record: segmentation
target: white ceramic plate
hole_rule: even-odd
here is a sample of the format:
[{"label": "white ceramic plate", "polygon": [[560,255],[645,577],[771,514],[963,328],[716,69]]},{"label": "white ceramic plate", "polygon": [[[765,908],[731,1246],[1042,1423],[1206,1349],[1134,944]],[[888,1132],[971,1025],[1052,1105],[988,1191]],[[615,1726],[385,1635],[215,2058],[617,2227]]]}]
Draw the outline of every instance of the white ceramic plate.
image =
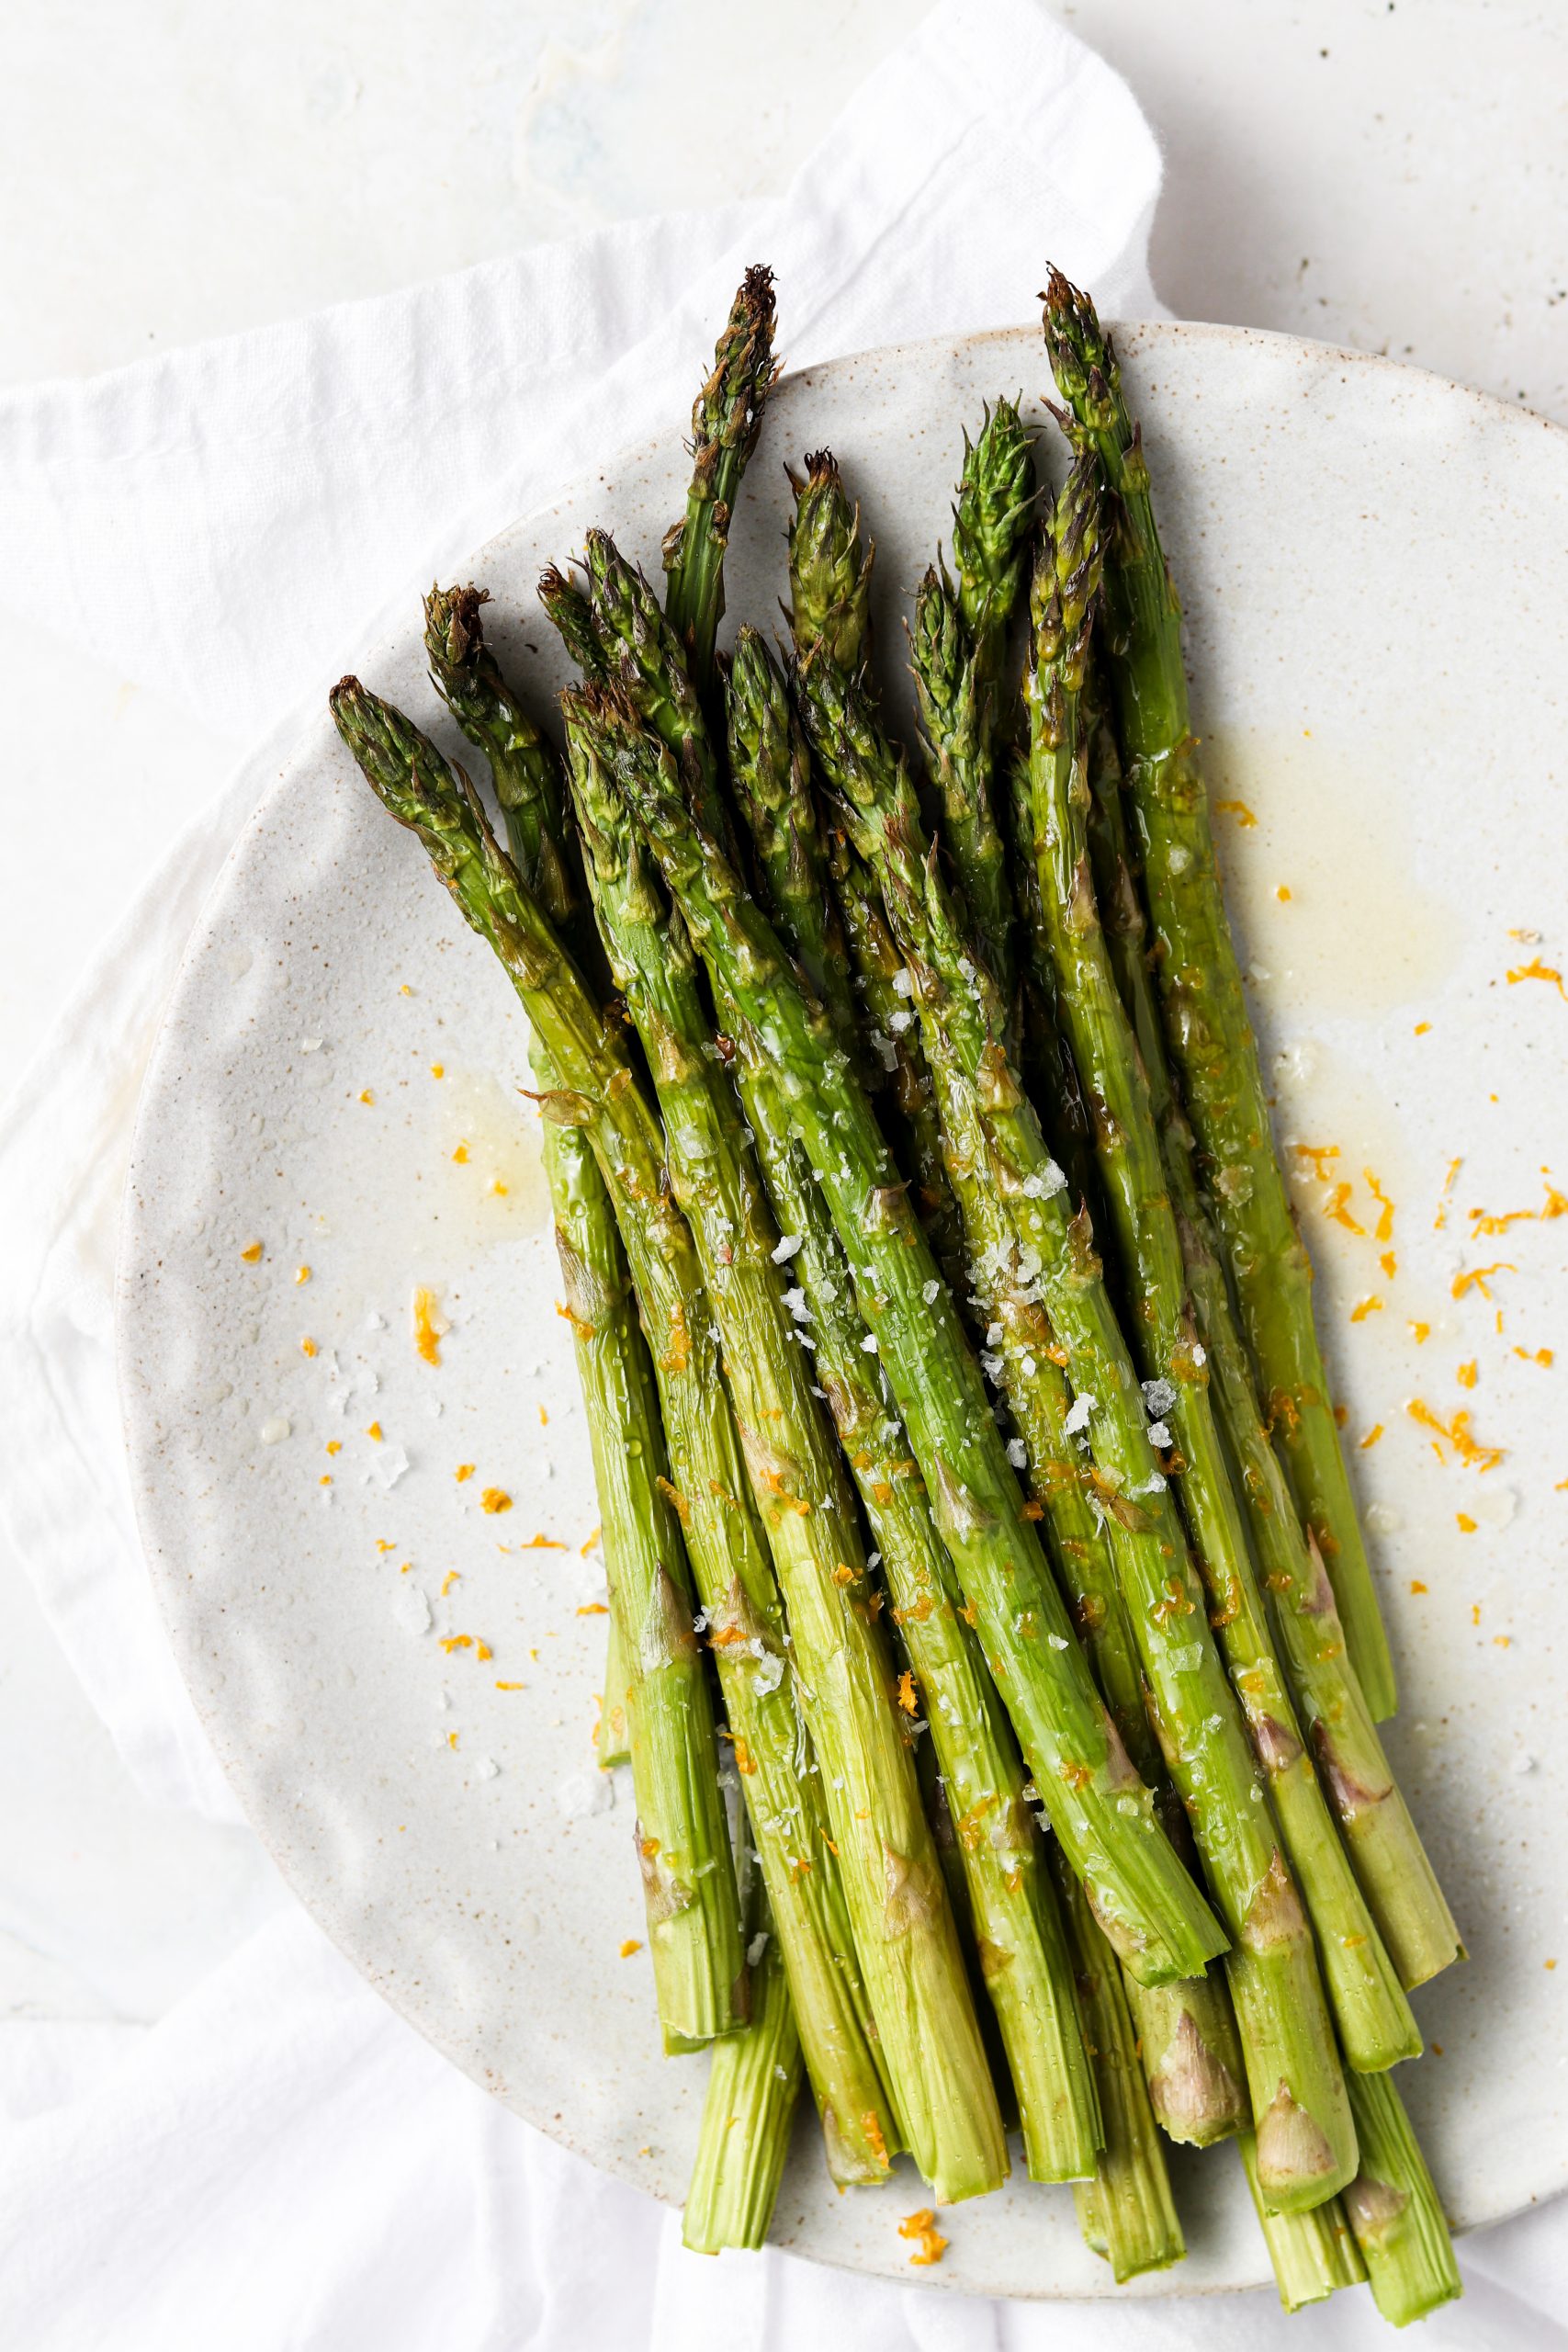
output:
[{"label": "white ceramic plate", "polygon": [[[660,2060],[645,1955],[616,1956],[641,1930],[628,1803],[594,1775],[591,1744],[604,1627],[588,1459],[526,1103],[525,1029],[500,972],[354,773],[324,717],[244,831],[186,961],[142,1102],[123,1239],[120,1360],[139,1509],[173,1639],[203,1719],[256,1827],[329,1935],[451,2059],[548,2133],[661,2199],[682,2199],[699,2109],[703,2064]],[[1381,360],[1223,328],[1160,326],[1123,337],[1188,619],[1198,710],[1286,1139],[1334,1157],[1297,1157],[1327,1339],[1398,1656],[1405,1703],[1390,1742],[1473,1955],[1418,1997],[1433,2053],[1402,2078],[1448,2204],[1461,2225],[1506,2216],[1568,2181],[1568,1931],[1558,1626],[1568,1520],[1568,1366],[1532,1359],[1568,1341],[1567,1220],[1486,1227],[1568,1183],[1568,1000],[1549,978],[1564,953],[1568,440],[1540,421]],[[1038,340],[1014,333],[873,354],[781,386],[733,537],[729,607],[767,624],[784,582],[784,458],[826,442],[839,453],[877,536],[881,645],[896,666],[910,587],[945,526],[962,427],[997,390],[1048,386]],[[1034,2296],[1107,2292],[1109,2275],[1077,2241],[1070,2198],[1024,2184],[951,2214],[943,2266],[911,2275],[896,2222],[923,2197],[912,2175],[881,2191],[835,2195],[804,2125],[778,2206],[777,2240],[824,2259],[948,2288]],[[533,599],[536,575],[602,520],[652,567],[686,462],[675,430],[475,555],[499,646],[542,702],[565,675]],[[1157,2295],[1260,2281],[1267,2267],[1233,2151],[1177,2164],[1190,2258],[1141,2290]],[[367,679],[436,727],[412,603],[401,633],[364,663]],[[412,1345],[413,1288],[434,1290],[452,1326],[433,1369]],[[1416,1399],[1447,1427],[1507,1452],[1483,1472],[1405,1409]]]}]

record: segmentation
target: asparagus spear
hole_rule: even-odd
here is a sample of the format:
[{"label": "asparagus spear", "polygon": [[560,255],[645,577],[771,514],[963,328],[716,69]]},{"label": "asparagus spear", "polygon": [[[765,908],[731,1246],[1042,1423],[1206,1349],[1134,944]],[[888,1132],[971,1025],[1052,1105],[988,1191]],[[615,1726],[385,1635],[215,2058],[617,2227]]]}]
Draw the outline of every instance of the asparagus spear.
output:
[{"label": "asparagus spear", "polygon": [[874,2052],[869,2015],[814,1757],[799,1713],[779,1597],[752,1508],[742,1450],[712,1334],[712,1315],[689,1232],[664,1183],[663,1138],[619,1032],[610,1028],[539,905],[496,843],[474,792],[401,713],[347,679],[333,694],[333,717],[357,763],[392,815],[416,833],[465,917],[498,955],[558,1080],[547,1103],[558,1121],[582,1121],[620,1224],[653,1360],[672,1476],[667,1498],[678,1512],[705,1616],[757,1850],[777,1925],[803,2046],[822,2117],[829,2169],[840,2185],[883,2180],[902,2136]]},{"label": "asparagus spear", "polygon": [[980,651],[965,636],[957,593],[943,570],[931,566],[917,590],[912,643],[912,665],[942,841],[953,867],[975,943],[991,967],[1005,1001],[1011,1001],[1014,982],[1013,906],[1003,843],[992,808],[991,686],[985,680]]},{"label": "asparagus spear", "polygon": [[671,763],[644,763],[622,780],[722,996],[738,1009],[741,1050],[773,1071],[789,1118],[812,1163],[854,1276],[857,1300],[876,1341],[937,1518],[1036,1781],[1074,1866],[1089,1878],[1100,1917],[1138,1973],[1153,1980],[1196,1973],[1224,1940],[1163,1835],[1088,1674],[1020,1492],[973,1357],[868,1103],[821,1011],[799,986],[771,928],[716,842],[694,826]]},{"label": "asparagus spear", "polygon": [[[1245,2132],[1238,2143],[1255,2208],[1273,2268],[1281,2304],[1288,2313],[1325,2299],[1339,2289],[1363,2281],[1368,2274],[1345,2211],[1346,2199],[1336,2198],[1307,2212],[1275,2214],[1267,2205],[1258,2182],[1254,2135]],[[719,2046],[724,2052],[737,2046],[732,2042]]]},{"label": "asparagus spear", "polygon": [[1122,807],[1121,763],[1109,729],[1097,708],[1090,719],[1090,847],[1108,944],[1146,1073],[1152,1109],[1165,1146],[1165,1170],[1202,1342],[1208,1351],[1219,1416],[1247,1508],[1255,1550],[1277,1625],[1280,1647],[1357,1876],[1388,1951],[1407,1989],[1426,1981],[1463,1953],[1457,1928],[1393,1771],[1349,1658],[1330,1585],[1269,1442],[1209,1216],[1193,1165],[1194,1145],[1169,1069],[1145,949],[1145,926]]},{"label": "asparagus spear", "polygon": [[714,686],[714,650],[717,626],[724,611],[723,562],[735,497],[761,427],[762,408],[775,376],[773,356],[774,305],[772,270],[756,266],[748,269],[716,350],[714,369],[703,386],[693,411],[693,469],[685,517],[667,536],[663,552],[668,582],[666,606],[669,619],[685,651],[688,670],[699,695],[708,696]]},{"label": "asparagus spear", "polygon": [[644,1045],[664,1114],[671,1185],[693,1230],[716,1315],[756,1498],[785,1600],[804,1713],[818,1751],[855,1938],[886,2069],[912,2154],[944,2204],[997,2187],[1008,2173],[1005,2144],[955,1933],[894,1693],[894,1679],[874,1616],[853,1506],[784,1300],[780,1235],[770,1218],[732,1090],[717,1056],[683,926],[664,902],[628,811],[613,783],[671,757],[623,703],[589,689],[564,695],[571,782],[597,917],[615,973]]},{"label": "asparagus spear", "polygon": [[1150,1402],[1171,1427],[1183,1463],[1180,1492],[1223,1653],[1272,1798],[1286,1855],[1308,1908],[1342,2045],[1352,2066],[1376,2070],[1419,2052],[1421,2037],[1358,1883],[1313,1766],[1259,1591],[1243,1517],[1211,1396],[1206,1351],[1194,1330],[1181,1239],[1170,1197],[1148,1083],[1100,923],[1087,840],[1088,782],[1080,704],[1101,563],[1100,495],[1093,458],[1078,458],[1045,531],[1032,595],[1032,644],[1024,693],[1030,713],[1034,863],[1064,1025],[1084,1081],[1100,1110],[1096,1132],[1100,1175],[1133,1301],[1127,1323]]},{"label": "asparagus spear", "polygon": [[1349,2078],[1360,2152],[1360,2169],[1344,2193],[1344,2201],[1379,2311],[1394,2325],[1403,2326],[1462,2294],[1463,2290],[1447,2223],[1431,2178],[1396,2089],[1387,2075]]},{"label": "asparagus spear", "polygon": [[1168,1046],[1211,1175],[1211,1192],[1262,1391],[1301,1510],[1325,1560],[1363,1692],[1374,1719],[1390,1716],[1397,1704],[1393,1670],[1344,1463],[1312,1311],[1310,1260],[1294,1221],[1272,1135],[1268,1099],[1216,868],[1204,786],[1190,722],[1179,604],[1157,535],[1141,438],[1126,413],[1116,356],[1089,299],[1053,270],[1044,301],[1046,347],[1076,444],[1092,453],[1117,503],[1117,525],[1107,567],[1108,658],[1132,795],[1143,840],[1145,880],[1160,954],[1158,970]]},{"label": "asparagus spear", "polygon": [[[618,1724],[620,1750],[630,1758],[637,1808],[637,1839],[659,2009],[667,2050],[694,2047],[744,2021],[744,1961],[717,1770],[716,1739],[709,1687],[692,1625],[693,1584],[680,1524],[667,1498],[668,1466],[655,1385],[613,1210],[589,1145],[581,1133],[546,1123],[543,1152],[577,1366],[585,1402],[618,1661],[607,1677],[601,1725]],[[559,922],[570,920],[574,894],[563,840],[561,783],[553,749],[503,683],[482,638],[480,591],[434,589],[426,602],[426,641],[437,686],[465,731],[488,751],[516,864]],[[531,1056],[540,1092],[555,1091],[558,1074],[537,1039]]]},{"label": "asparagus spear", "polygon": [[953,516],[953,552],[957,580],[957,602],[964,632],[976,653],[978,686],[995,716],[1008,628],[1029,580],[1027,542],[1036,499],[1032,436],[1023,425],[1016,404],[1004,397],[987,413],[981,433],[972,445],[965,434],[964,460]]},{"label": "asparagus spear", "polygon": [[790,620],[797,652],[804,658],[820,645],[823,657],[851,675],[860,672],[868,652],[870,627],[869,590],[875,547],[861,539],[859,508],[849,500],[832,452],[824,449],[807,456],[805,478],[789,471],[797,503],[789,528]]},{"label": "asparagus spear", "polygon": [[1077,2184],[1073,2193],[1085,2242],[1110,2262],[1116,2282],[1171,2265],[1184,2256],[1185,2245],[1170,2188],[1168,2168],[1138,2053],[1136,2037],[1121,1972],[1072,1871],[1065,1866],[1056,1873],[1104,2124],[1104,2143],[1092,2182]]},{"label": "asparagus spear", "polygon": [[1309,1928],[1276,1838],[1256,1759],[1213,1638],[1182,1526],[1149,1437],[1135,1371],[1116,1321],[1086,1216],[1068,1216],[1063,1178],[1006,1056],[1003,1012],[989,976],[967,956],[943,881],[928,850],[911,783],[857,690],[822,670],[800,677],[807,731],[863,853],[874,865],[912,974],[929,1056],[950,1055],[975,1100],[994,1174],[1060,1345],[1076,1399],[1069,1434],[1086,1425],[1163,1747],[1233,1944],[1228,1968],[1248,2075],[1265,2193],[1280,2211],[1311,2207],[1342,2188],[1354,2168],[1354,2137]]},{"label": "asparagus spear", "polygon": [[756,2248],[765,2243],[787,2154],[803,2069],[800,2043],[784,1967],[761,1875],[753,1873],[746,1911],[751,2013],[747,2028],[715,2045],[682,2220],[682,2243],[694,2253],[716,2254],[728,2247]]},{"label": "asparagus spear", "polygon": [[[900,1418],[855,1301],[851,1272],[804,1156],[791,1140],[769,1075],[755,1069],[742,1075],[743,1094],[778,1226],[802,1240],[791,1265],[799,1291],[792,1298],[876,1544],[910,1668],[905,1698],[928,1718],[984,1983],[995,2011],[1018,2104],[1032,2178],[1078,2178],[1092,2170],[1100,2132],[1058,1910],[1023,1795],[1024,1773],[976,1634],[960,1613],[948,1564]],[[807,870],[818,865],[804,750],[779,673],[771,666],[731,684],[731,775],[739,799],[761,816],[759,865],[780,872],[789,895],[774,910],[783,934],[807,963],[812,932],[826,932],[821,888],[804,888]],[[790,781],[783,806],[773,796],[780,775]],[[792,905],[807,926],[804,949]]]}]

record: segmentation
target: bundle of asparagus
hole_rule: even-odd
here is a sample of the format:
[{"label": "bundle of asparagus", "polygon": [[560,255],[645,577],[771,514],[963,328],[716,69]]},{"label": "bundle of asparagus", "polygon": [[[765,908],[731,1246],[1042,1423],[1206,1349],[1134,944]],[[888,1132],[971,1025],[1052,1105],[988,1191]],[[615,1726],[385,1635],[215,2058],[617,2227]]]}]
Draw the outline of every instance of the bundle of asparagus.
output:
[{"label": "bundle of asparagus", "polygon": [[688,504],[665,542],[665,605],[605,533],[591,534],[580,579],[552,569],[539,594],[583,681],[562,696],[565,758],[484,642],[480,590],[433,590],[424,616],[433,682],[459,731],[489,763],[507,849],[471,784],[407,718],[349,678],[331,696],[344,741],[505,969],[527,1011],[557,1237],[591,1436],[612,1603],[601,1757],[629,1760],[660,2023],[668,2052],[713,2051],[685,2235],[706,2252],[765,2237],[805,2073],[840,2186],[878,2183],[905,2149],[943,2204],[999,2186],[1013,2118],[1032,2178],[1073,2182],[1083,2234],[1123,2279],[1183,2254],[1162,2142],[1235,2139],[1288,2309],[1364,2278],[1397,2324],[1461,2291],[1439,2203],[1388,2071],[1421,2049],[1407,1995],[1462,1949],[1375,1727],[1394,1703],[1389,1655],[1355,1521],[1215,866],[1187,707],[1178,609],[1112,347],[1086,297],[1052,274],[1044,325],[1072,459],[1053,500],[1017,405],[998,400],[964,449],[950,547],[920,582],[910,633],[922,752],[913,768],[882,720],[868,660],[871,543],[828,452],[794,477],[787,669],[750,627],[719,655],[725,548],[775,371],[772,275],[750,270],[696,401]]}]

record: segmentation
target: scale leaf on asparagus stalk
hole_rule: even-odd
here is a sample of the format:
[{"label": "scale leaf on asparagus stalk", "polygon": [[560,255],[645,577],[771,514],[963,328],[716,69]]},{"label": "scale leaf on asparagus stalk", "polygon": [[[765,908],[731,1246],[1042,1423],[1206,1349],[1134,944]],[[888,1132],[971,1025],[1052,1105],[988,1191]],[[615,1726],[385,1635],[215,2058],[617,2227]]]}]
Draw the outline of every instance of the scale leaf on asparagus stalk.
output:
[{"label": "scale leaf on asparagus stalk", "polygon": [[833,673],[808,665],[799,673],[802,705],[811,741],[861,851],[873,865],[911,971],[930,1057],[950,1054],[980,1118],[992,1174],[1041,1290],[1076,1397],[1071,1432],[1087,1434],[1162,1745],[1233,1944],[1227,1966],[1247,2066],[1265,2194],[1282,2211],[1313,2206],[1343,2187],[1353,2171],[1355,2142],[1311,1932],[1276,1835],[1257,1762],[1213,1638],[1185,1532],[1149,1436],[1137,1374],[1116,1318],[1087,1216],[1067,1211],[1065,1181],[1006,1054],[1004,1012],[990,978],[972,958],[922,826],[912,784],[863,695]]},{"label": "scale leaf on asparagus stalk", "polygon": [[676,1508],[705,1616],[737,1758],[753,1769],[742,1774],[751,1826],[784,1955],[795,2015],[823,2123],[829,2169],[840,2185],[882,2181],[903,2136],[882,2076],[815,1760],[798,1710],[781,1602],[750,1499],[747,1470],[712,1331],[713,1318],[691,1238],[664,1179],[664,1139],[622,1037],[606,1021],[539,904],[496,842],[474,791],[400,712],[348,679],[332,695],[333,718],[368,782],[393,816],[416,834],[465,918],[495,952],[560,1080],[555,1113],[583,1123],[622,1231],[658,1384]]},{"label": "scale leaf on asparagus stalk", "polygon": [[1025,695],[1030,716],[1034,865],[1063,1024],[1095,1114],[1096,1152],[1125,1292],[1127,1330],[1157,1430],[1168,1426],[1182,1464],[1179,1490],[1219,1641],[1270,1795],[1287,1858],[1313,1926],[1341,2043],[1352,2066],[1377,2070],[1419,2053],[1421,2037],[1356,1878],[1314,1770],[1258,1584],[1245,1517],[1213,1407],[1206,1351],[1194,1328],[1184,1259],[1146,1076],[1100,925],[1088,842],[1089,783],[1081,702],[1102,561],[1100,491],[1093,458],[1079,458],[1046,525],[1035,573]]},{"label": "scale leaf on asparagus stalk", "polygon": [[1393,1668],[1342,1453],[1312,1308],[1312,1265],[1294,1220],[1274,1140],[1266,1088],[1216,867],[1205,788],[1190,725],[1178,599],[1157,534],[1143,445],[1122,399],[1119,364],[1089,300],[1054,271],[1043,300],[1046,346],[1075,446],[1091,452],[1115,503],[1106,571],[1107,657],[1159,955],[1157,971],[1168,1043],[1208,1171],[1208,1182],[1261,1390],[1299,1506],[1324,1559],[1366,1701],[1375,1720],[1388,1717],[1397,1704]]}]

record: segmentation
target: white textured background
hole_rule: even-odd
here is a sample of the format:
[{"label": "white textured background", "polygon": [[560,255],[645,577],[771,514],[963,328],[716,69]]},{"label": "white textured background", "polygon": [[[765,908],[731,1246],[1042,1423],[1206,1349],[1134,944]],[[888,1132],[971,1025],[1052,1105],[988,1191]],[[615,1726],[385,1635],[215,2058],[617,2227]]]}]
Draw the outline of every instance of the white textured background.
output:
[{"label": "white textured background", "polygon": [[[189,342],[388,289],[586,225],[777,190],[851,85],[905,32],[915,10],[897,0],[472,0],[461,11],[434,0],[257,0],[245,11],[202,0],[57,0],[51,9],[10,10],[0,117],[0,384],[95,372]],[[1155,284],[1179,314],[1267,326],[1387,351],[1568,420],[1568,8],[1546,0],[1080,0],[1059,13],[1127,76],[1166,147],[1168,179],[1152,244]],[[274,1875],[248,1833],[152,1810],[133,1793],[10,1560],[0,1555],[0,2015],[155,2017],[274,1900]],[[0,636],[0,693],[10,742],[2,791],[11,881],[0,936],[0,1056],[12,1070],[34,1046],[94,946],[183,820],[216,787],[238,750],[58,640],[47,613],[8,611]]]}]

